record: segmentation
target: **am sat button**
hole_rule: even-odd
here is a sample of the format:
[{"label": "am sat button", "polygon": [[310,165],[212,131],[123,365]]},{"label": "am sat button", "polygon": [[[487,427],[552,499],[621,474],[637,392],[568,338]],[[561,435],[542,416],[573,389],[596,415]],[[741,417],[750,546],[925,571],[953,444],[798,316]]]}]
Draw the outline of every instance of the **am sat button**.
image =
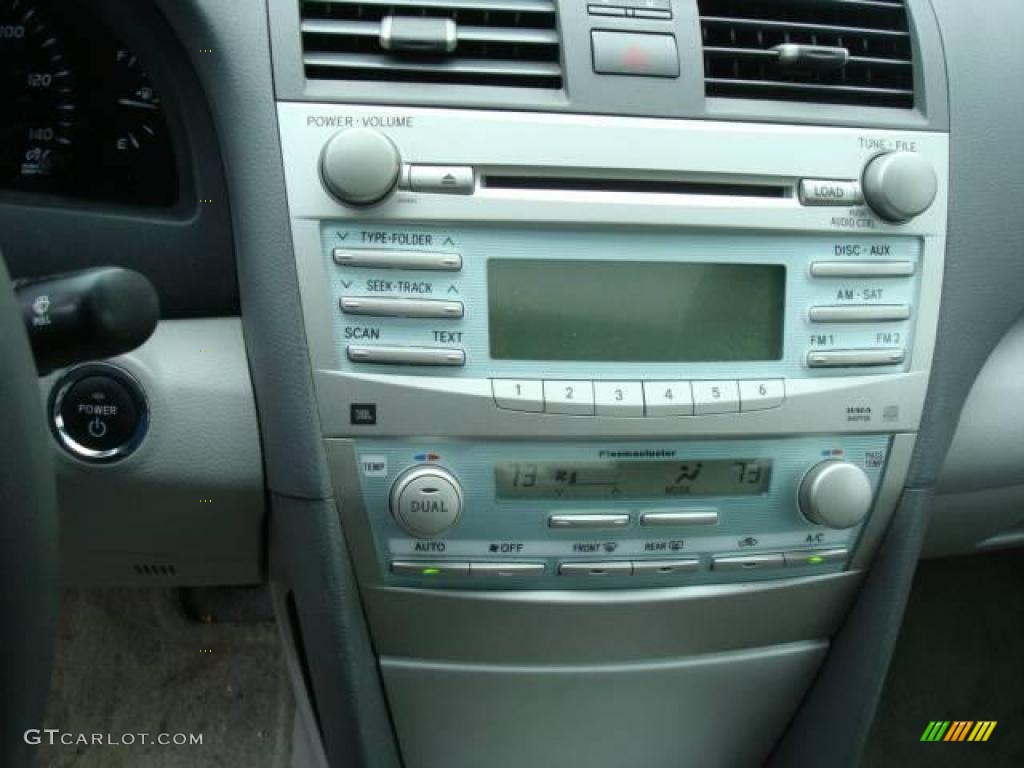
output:
[{"label": "am sat button", "polygon": [[675,37],[669,34],[630,33],[604,30],[593,30],[592,37],[593,68],[595,73],[674,78],[679,76],[679,63]]}]

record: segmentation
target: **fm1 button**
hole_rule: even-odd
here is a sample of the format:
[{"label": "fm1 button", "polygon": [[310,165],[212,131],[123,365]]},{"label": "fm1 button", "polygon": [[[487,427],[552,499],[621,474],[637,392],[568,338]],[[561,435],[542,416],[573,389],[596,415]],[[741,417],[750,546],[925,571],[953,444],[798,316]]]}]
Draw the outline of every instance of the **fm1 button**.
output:
[{"label": "fm1 button", "polygon": [[145,399],[137,382],[121,369],[106,365],[92,365],[74,369],[64,376],[56,388],[52,408],[52,424],[59,442],[63,448],[80,459],[91,461],[114,461],[129,455],[138,445],[145,431],[148,419]]}]

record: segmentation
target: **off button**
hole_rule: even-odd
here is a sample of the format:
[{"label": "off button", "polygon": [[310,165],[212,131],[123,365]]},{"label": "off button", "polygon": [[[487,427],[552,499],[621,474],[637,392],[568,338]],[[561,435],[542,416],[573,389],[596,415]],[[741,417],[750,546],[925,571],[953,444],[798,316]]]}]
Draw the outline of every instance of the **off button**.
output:
[{"label": "off button", "polygon": [[146,406],[140,387],[128,374],[112,366],[90,366],[71,371],[56,388],[53,405],[53,426],[61,446],[79,458],[91,461],[109,461],[122,458],[132,452],[139,443],[146,426]]},{"label": "off button", "polygon": [[442,534],[455,525],[461,515],[463,504],[461,487],[455,477],[448,471],[436,466],[419,466],[406,471],[396,481],[391,492],[390,504],[392,513],[399,525],[410,534],[419,538],[432,538]]}]

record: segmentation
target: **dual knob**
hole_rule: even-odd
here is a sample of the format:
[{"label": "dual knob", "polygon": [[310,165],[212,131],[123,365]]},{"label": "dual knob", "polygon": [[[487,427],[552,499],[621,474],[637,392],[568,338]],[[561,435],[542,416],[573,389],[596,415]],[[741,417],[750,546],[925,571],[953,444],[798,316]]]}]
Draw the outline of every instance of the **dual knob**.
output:
[{"label": "dual knob", "polygon": [[[464,507],[462,488],[456,477],[449,471],[432,465],[420,465],[407,470],[394,483],[390,497],[391,513],[405,531],[418,538],[430,538],[442,535],[459,521]],[[828,460],[815,465],[804,477],[799,490],[799,509],[809,521],[834,529],[850,528],[860,523],[869,512],[873,498],[871,483],[863,469],[847,461]]]}]

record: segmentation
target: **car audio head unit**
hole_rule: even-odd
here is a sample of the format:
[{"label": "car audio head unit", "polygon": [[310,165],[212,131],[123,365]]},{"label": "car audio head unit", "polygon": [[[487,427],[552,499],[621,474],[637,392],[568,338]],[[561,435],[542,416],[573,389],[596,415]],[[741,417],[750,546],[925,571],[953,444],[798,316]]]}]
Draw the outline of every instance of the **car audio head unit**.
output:
[{"label": "car audio head unit", "polygon": [[295,251],[323,430],[361,576],[368,585],[537,588],[698,584],[799,576],[845,569],[867,557],[901,486],[926,392],[941,289],[947,178],[947,137],[929,133],[554,115],[504,114],[282,103],[279,110]]}]

